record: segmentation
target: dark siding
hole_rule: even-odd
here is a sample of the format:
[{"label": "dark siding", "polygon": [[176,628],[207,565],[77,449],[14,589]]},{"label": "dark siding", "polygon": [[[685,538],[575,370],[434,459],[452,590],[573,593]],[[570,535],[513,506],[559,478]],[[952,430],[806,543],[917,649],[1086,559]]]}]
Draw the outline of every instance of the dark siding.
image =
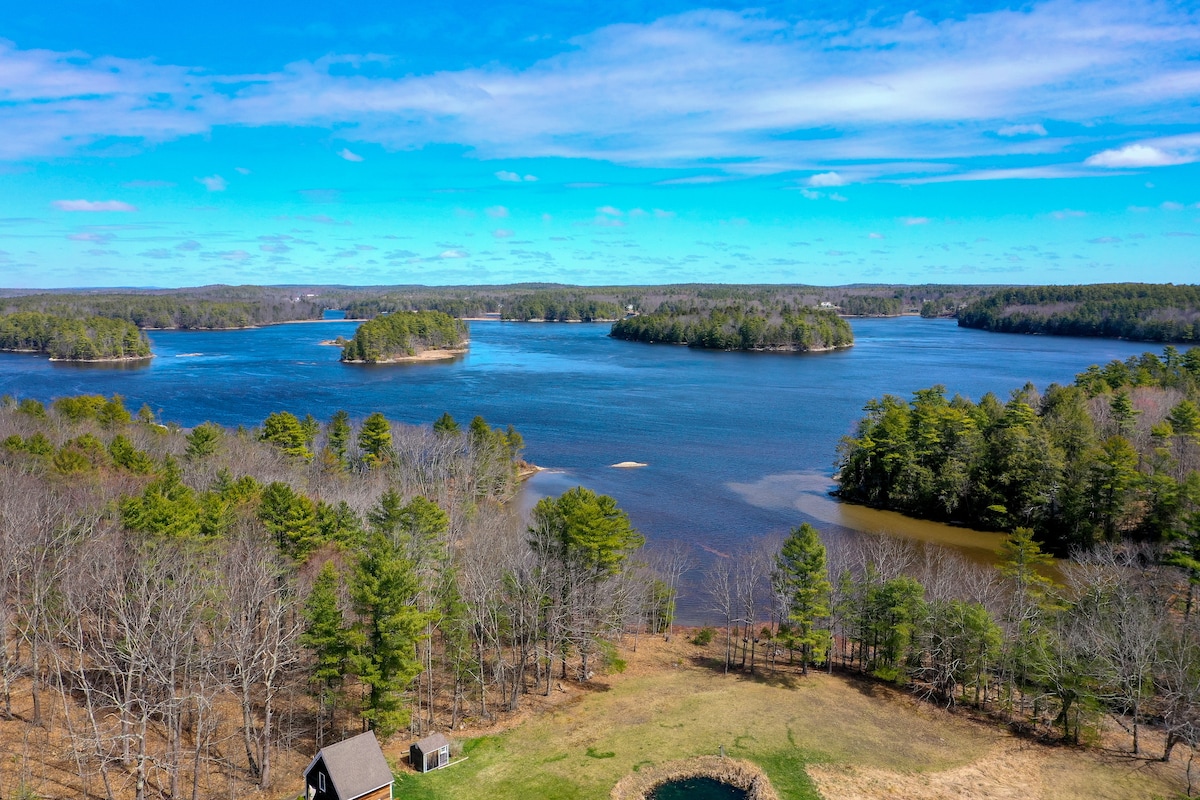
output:
[{"label": "dark siding", "polygon": [[[342,800],[335,792],[333,783],[328,773],[323,759],[318,759],[311,769],[306,775],[306,785],[313,787],[314,793],[314,800]],[[325,778],[326,791],[322,792],[319,789],[319,781],[318,774],[324,774]],[[306,789],[305,797],[308,797]]]}]

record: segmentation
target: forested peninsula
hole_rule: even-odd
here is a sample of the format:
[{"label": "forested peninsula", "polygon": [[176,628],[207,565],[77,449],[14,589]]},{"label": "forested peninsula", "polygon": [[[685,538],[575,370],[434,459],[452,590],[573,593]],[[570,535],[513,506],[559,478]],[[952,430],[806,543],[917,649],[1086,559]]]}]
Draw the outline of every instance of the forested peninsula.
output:
[{"label": "forested peninsula", "polygon": [[944,385],[917,391],[910,402],[890,395],[869,402],[854,434],[841,442],[837,476],[838,496],[851,501],[974,527],[1011,531],[1018,527],[1031,528],[1038,540],[1059,554],[1126,539],[1172,545],[1187,560],[1200,554],[1200,346],[1181,353],[1169,345],[1160,357],[1152,353],[1090,368],[1067,386],[1054,384],[1040,391],[1030,384],[1014,391],[1006,403],[989,392],[977,404],[957,395],[948,399]]},{"label": "forested peninsula", "polygon": [[1078,286],[1040,286],[1002,289],[975,301],[957,312],[959,326],[998,332],[1120,338],[1139,341],[1192,343],[1200,341],[1200,286],[1188,285],[1122,283]]},{"label": "forested peninsula", "polygon": [[464,352],[468,345],[468,328],[465,322],[438,311],[419,311],[415,312],[400,312],[379,316],[360,325],[352,339],[344,344],[341,360],[346,363],[376,364],[420,360],[436,357],[448,357]]},{"label": "forested peninsula", "polygon": [[690,306],[664,304],[654,313],[626,318],[613,324],[610,336],[618,339],[655,343],[685,344],[691,347],[707,349],[761,351],[822,351],[853,345],[853,334],[849,324],[832,310],[794,307],[784,304],[773,308],[738,305],[728,305],[706,309]]},{"label": "forested peninsula", "polygon": [[148,338],[134,325],[126,321],[98,316],[71,318],[36,312],[20,312],[0,316],[0,351],[46,353],[52,360],[87,362],[137,360],[146,359],[152,356]]}]

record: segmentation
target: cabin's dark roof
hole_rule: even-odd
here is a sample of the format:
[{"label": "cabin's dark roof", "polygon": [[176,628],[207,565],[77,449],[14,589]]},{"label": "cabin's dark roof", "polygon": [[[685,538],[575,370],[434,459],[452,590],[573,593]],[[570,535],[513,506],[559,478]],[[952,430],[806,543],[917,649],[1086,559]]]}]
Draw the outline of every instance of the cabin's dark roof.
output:
[{"label": "cabin's dark roof", "polygon": [[340,799],[351,800],[393,782],[394,777],[373,732],[369,731],[322,748],[305,772],[306,776],[318,760],[323,759],[328,774]]},{"label": "cabin's dark roof", "polygon": [[450,741],[444,734],[439,732],[429,736],[416,742],[414,746],[419,749],[422,753],[429,753],[434,751],[443,747],[449,746]]}]

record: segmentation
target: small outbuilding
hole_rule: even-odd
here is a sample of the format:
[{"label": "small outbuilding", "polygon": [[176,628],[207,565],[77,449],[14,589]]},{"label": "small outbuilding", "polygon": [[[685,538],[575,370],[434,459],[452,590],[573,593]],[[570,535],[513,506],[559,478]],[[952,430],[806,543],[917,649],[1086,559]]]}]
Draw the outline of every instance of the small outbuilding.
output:
[{"label": "small outbuilding", "polygon": [[393,774],[373,732],[369,731],[322,748],[304,772],[306,785],[305,800],[392,800]]},{"label": "small outbuilding", "polygon": [[426,772],[448,766],[450,759],[450,741],[443,733],[435,733],[410,745],[410,764],[418,772]]}]

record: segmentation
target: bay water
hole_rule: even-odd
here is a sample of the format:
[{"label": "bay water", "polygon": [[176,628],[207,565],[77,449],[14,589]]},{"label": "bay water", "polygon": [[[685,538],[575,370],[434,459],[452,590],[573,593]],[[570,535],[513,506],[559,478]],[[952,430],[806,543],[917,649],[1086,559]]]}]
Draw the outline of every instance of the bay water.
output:
[{"label": "bay water", "polygon": [[[340,364],[340,350],[320,342],[353,334],[357,322],[329,321],[230,331],[154,331],[149,334],[157,357],[139,365],[84,365],[53,362],[33,354],[0,354],[0,393],[45,401],[71,394],[121,394],[134,412],[145,402],[164,419],[189,427],[202,422],[254,426],[275,410],[327,419],[340,408],[358,420],[378,410],[394,421],[426,425],[447,411],[463,424],[480,414],[492,425],[514,425],[526,438],[525,458],[547,469],[527,482],[522,504],[580,485],[615,497],[652,545],[681,540],[692,546],[700,563],[764,536],[781,534],[807,520],[830,538],[867,531],[937,542],[985,560],[994,552],[998,537],[837,503],[828,497],[839,438],[850,434],[867,400],[889,393],[908,399],[914,391],[939,383],[974,400],[991,390],[1004,399],[1023,384],[1067,383],[1087,367],[1161,347],[1111,340],[996,334],[956,327],[952,321],[904,318],[851,320],[857,344],[842,351],[803,354],[715,352],[610,339],[607,324],[471,322],[471,351],[449,361],[373,366]],[[680,599],[680,618],[686,622],[702,620],[704,601],[693,593]],[[613,468],[623,461],[645,463],[644,468]]]}]

